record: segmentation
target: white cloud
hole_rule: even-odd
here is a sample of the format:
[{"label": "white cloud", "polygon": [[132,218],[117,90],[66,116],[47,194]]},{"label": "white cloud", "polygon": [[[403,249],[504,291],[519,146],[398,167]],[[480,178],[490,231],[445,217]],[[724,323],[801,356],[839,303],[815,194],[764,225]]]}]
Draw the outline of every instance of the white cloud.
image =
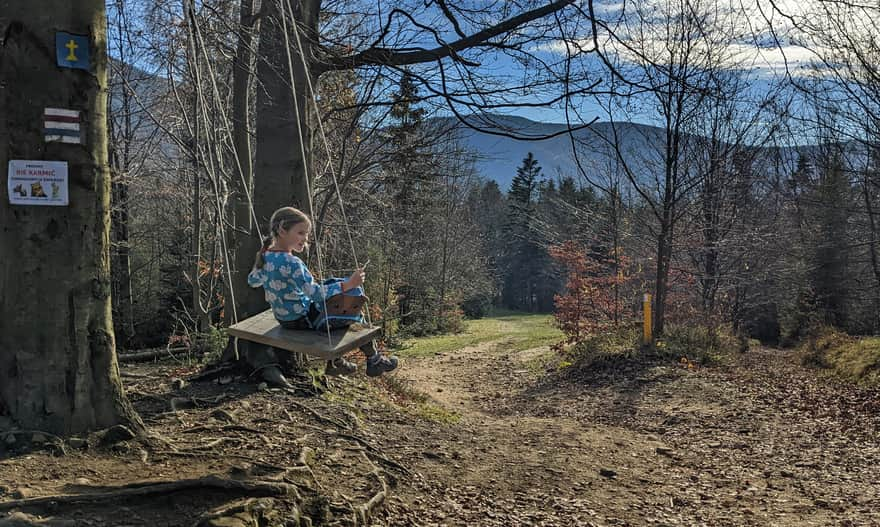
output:
[{"label": "white cloud", "polygon": [[[611,30],[600,29],[596,39],[600,48],[608,55],[624,62],[637,63],[644,61],[641,55],[656,63],[663,63],[669,52],[668,28],[675,12],[684,8],[705,13],[723,30],[711,31],[706,37],[701,55],[707,60],[720,61],[731,68],[750,70],[761,76],[772,76],[787,72],[799,76],[814,75],[821,62],[818,57],[833,57],[833,42],[813,38],[801,28],[817,31],[828,17],[822,12],[830,6],[815,0],[775,0],[772,4],[761,0],[644,0],[638,3],[598,2],[594,5],[595,13]],[[849,13],[845,23],[847,38],[870,37],[880,22],[880,8],[876,7],[865,12]],[[594,42],[591,34],[588,38],[554,42],[540,47],[541,51],[560,54],[568,52],[574,54],[594,51]]]}]

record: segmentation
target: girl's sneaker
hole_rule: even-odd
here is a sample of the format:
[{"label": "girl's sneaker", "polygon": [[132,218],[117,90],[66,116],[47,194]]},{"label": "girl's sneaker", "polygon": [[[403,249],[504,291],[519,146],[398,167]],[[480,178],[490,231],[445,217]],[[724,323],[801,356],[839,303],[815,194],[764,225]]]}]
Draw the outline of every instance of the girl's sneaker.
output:
[{"label": "girl's sneaker", "polygon": [[395,356],[386,357],[380,353],[376,353],[367,359],[366,366],[366,375],[372,377],[379,376],[386,372],[390,372],[397,368],[398,364],[398,358]]},{"label": "girl's sneaker", "polygon": [[328,362],[325,368],[325,374],[329,376],[348,375],[355,373],[357,370],[357,366],[353,363],[341,357]]}]

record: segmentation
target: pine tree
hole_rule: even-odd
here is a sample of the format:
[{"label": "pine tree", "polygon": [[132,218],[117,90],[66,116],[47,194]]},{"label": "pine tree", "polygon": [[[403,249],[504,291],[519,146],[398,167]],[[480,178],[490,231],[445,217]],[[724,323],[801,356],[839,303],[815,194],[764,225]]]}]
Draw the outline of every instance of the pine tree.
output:
[{"label": "pine tree", "polygon": [[517,170],[517,174],[512,181],[510,190],[508,194],[510,202],[514,208],[527,212],[531,212],[539,179],[542,169],[533,155],[532,152],[528,152],[527,156],[523,159],[522,164]]},{"label": "pine tree", "polygon": [[848,227],[852,193],[843,165],[842,156],[835,143],[825,143],[822,157],[825,162],[815,163],[802,154],[788,182],[789,198],[794,206],[789,220],[796,235],[780,240],[787,247],[782,252],[785,262],[783,274],[780,278],[781,304],[780,320],[783,337],[786,341],[797,341],[819,323],[843,327],[848,321],[847,304],[849,284],[848,265],[850,252]]},{"label": "pine tree", "polygon": [[[486,255],[486,271],[490,281],[489,286],[491,293],[488,303],[495,305],[501,305],[502,299],[499,294],[503,289],[504,282],[503,269],[506,245],[505,230],[507,213],[505,197],[496,181],[487,180],[470,194],[468,207],[479,231],[483,253]],[[471,316],[478,314],[484,314],[488,309],[486,299],[480,298],[466,299],[465,314]]]},{"label": "pine tree", "polygon": [[393,282],[398,293],[398,305],[401,326],[412,325],[422,319],[428,318],[433,295],[427,279],[431,274],[424,265],[432,265],[428,254],[430,247],[423,243],[424,231],[429,228],[426,222],[433,216],[430,211],[438,205],[427,194],[432,177],[430,150],[425,147],[425,110],[416,105],[419,98],[418,87],[411,75],[403,74],[397,93],[393,97],[393,103],[390,114],[396,122],[389,129],[392,148],[386,170],[389,174],[387,189],[389,194],[392,220],[390,227],[395,248],[396,278]]},{"label": "pine tree", "polygon": [[505,226],[506,244],[504,259],[504,279],[503,296],[504,304],[511,308],[533,311],[537,308],[536,283],[541,257],[546,254],[535,240],[539,226],[535,224],[536,214],[537,190],[542,169],[530,151],[519,168],[512,182],[508,197],[507,221]]},{"label": "pine tree", "polygon": [[815,191],[815,210],[812,222],[814,226],[815,237],[812,244],[813,268],[812,278],[816,304],[823,314],[826,322],[838,327],[843,326],[847,318],[846,305],[848,282],[847,268],[849,257],[848,229],[849,213],[851,199],[849,182],[843,169],[841,155],[835,152],[828,160],[828,164],[823,169],[820,180]]},{"label": "pine tree", "polygon": [[395,143],[399,146],[403,147],[413,143],[414,136],[418,134],[424,122],[426,112],[424,108],[417,106],[420,99],[418,86],[413,76],[405,72],[400,81],[398,91],[393,95],[390,115],[397,121],[397,125],[391,130]]}]

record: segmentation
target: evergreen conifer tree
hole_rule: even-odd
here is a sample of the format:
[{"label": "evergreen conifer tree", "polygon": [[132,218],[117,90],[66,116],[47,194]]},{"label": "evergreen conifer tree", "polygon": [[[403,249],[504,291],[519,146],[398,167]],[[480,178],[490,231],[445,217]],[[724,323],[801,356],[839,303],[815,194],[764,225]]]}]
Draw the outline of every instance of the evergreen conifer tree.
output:
[{"label": "evergreen conifer tree", "polygon": [[848,228],[849,212],[851,202],[849,181],[844,171],[843,162],[839,153],[835,153],[827,158],[828,164],[822,168],[821,178],[815,190],[815,209],[813,221],[815,237],[811,248],[814,261],[812,277],[816,304],[821,311],[827,323],[841,328],[847,320],[846,305],[848,282],[847,266],[849,257]]},{"label": "evergreen conifer tree", "polygon": [[508,204],[507,221],[505,226],[506,246],[504,261],[504,276],[503,299],[506,306],[512,308],[533,311],[537,308],[536,287],[536,276],[539,270],[540,258],[543,251],[535,237],[539,227],[536,223],[536,207],[539,181],[542,169],[530,151],[518,169],[508,193]]}]

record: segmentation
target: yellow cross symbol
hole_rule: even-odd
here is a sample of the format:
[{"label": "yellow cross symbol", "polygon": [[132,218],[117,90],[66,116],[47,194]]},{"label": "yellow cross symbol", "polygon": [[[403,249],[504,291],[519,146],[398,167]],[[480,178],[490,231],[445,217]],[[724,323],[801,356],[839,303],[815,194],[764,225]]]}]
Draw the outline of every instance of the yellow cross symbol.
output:
[{"label": "yellow cross symbol", "polygon": [[65,46],[69,51],[69,53],[65,60],[74,62],[78,60],[74,52],[79,47],[72,38]]}]

